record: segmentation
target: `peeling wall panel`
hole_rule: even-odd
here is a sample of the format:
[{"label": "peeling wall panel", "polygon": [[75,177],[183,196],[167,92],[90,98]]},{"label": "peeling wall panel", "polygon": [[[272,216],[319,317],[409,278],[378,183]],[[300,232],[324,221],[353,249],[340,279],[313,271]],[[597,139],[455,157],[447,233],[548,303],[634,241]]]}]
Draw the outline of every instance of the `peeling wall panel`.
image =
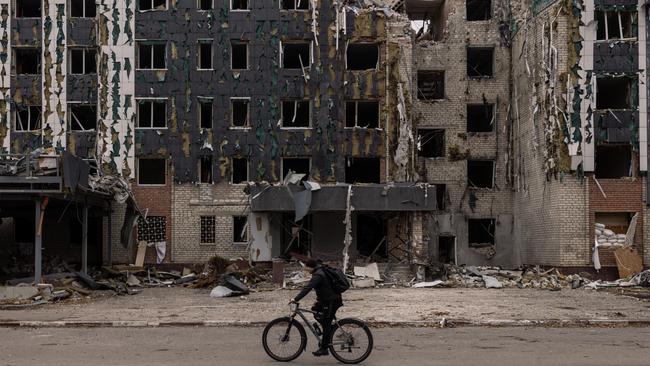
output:
[{"label": "peeling wall panel", "polygon": [[11,104],[11,67],[12,63],[11,52],[11,38],[10,34],[11,30],[11,0],[0,0],[0,153],[9,153],[10,149],[11,133],[11,115],[12,111]]}]

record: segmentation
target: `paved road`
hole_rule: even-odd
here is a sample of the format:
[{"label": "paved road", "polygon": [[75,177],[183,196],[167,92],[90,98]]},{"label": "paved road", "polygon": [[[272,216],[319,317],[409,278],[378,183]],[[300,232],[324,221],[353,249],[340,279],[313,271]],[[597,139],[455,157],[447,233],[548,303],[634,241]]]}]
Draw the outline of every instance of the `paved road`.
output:
[{"label": "paved road", "polygon": [[[392,328],[388,329],[374,329],[377,346],[364,365],[510,365],[650,365],[650,328],[458,328],[450,329]],[[83,365],[101,366],[106,365],[186,365],[190,366],[212,365],[280,365],[266,357],[260,343],[261,328],[168,328],[4,329],[0,332],[0,366],[64,365],[68,366]],[[304,354],[291,365],[331,365],[337,362],[331,357],[317,359],[308,354]],[[310,338],[309,351],[316,344]]]}]

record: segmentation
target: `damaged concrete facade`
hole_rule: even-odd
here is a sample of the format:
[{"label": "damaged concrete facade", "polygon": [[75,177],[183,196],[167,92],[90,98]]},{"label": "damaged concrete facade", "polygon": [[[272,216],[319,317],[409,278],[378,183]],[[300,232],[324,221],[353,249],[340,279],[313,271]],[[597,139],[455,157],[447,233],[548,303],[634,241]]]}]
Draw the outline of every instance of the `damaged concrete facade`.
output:
[{"label": "damaged concrete facade", "polygon": [[[96,161],[97,170],[127,178],[140,208],[148,217],[137,220],[130,245],[124,248],[122,226],[131,216],[126,205],[113,204],[111,218],[103,217],[102,260],[133,263],[140,240],[151,245],[144,262],[199,263],[211,256],[244,257],[264,263],[293,252],[346,263],[371,257],[373,261],[409,264],[421,276],[423,265],[433,262],[514,267],[524,264],[576,267],[593,267],[597,222],[624,233],[637,213],[634,240],[647,265],[650,261],[649,233],[645,224],[647,181],[646,9],[644,0],[408,0],[404,1],[372,0],[213,0],[41,1],[40,17],[26,16],[12,0],[0,0],[0,139],[4,153],[27,153],[42,146]],[[596,248],[603,266],[615,266],[612,247]],[[38,72],[29,72],[30,64],[22,56],[38,51]]]}]

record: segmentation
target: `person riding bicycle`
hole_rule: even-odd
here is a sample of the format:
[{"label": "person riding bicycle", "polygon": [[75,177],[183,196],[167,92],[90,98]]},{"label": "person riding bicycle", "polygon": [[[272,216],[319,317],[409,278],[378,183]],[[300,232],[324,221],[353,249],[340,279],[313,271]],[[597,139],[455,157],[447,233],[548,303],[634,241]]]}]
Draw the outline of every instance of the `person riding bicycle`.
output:
[{"label": "person riding bicycle", "polygon": [[316,303],[312,306],[312,310],[316,312],[315,319],[321,324],[323,331],[322,341],[319,345],[319,349],[312,354],[315,356],[324,356],[329,354],[328,350],[328,346],[330,342],[332,325],[333,320],[337,311],[343,304],[341,295],[334,290],[331,282],[327,277],[323,269],[323,265],[321,261],[310,259],[305,262],[305,270],[309,271],[312,275],[311,279],[305,287],[295,297],[291,299],[290,303],[294,303],[298,302],[308,294],[313,289],[315,290],[317,299]]}]

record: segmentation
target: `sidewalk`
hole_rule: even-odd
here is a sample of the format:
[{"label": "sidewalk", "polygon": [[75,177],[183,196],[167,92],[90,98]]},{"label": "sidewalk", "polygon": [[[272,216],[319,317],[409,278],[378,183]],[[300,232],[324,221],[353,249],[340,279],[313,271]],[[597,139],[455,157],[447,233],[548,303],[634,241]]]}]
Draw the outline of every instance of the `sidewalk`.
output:
[{"label": "sidewalk", "polygon": [[[650,302],[629,297],[583,289],[555,291],[528,289],[398,289],[375,289],[351,290],[344,294],[345,306],[338,312],[341,317],[359,317],[376,326],[437,326],[443,318],[456,325],[516,326],[520,325],[543,326],[626,325],[650,326]],[[147,288],[140,294],[129,296],[107,296],[95,299],[85,300],[81,303],[53,304],[28,309],[0,311],[0,326],[52,326],[56,327],[93,326],[252,326],[261,325],[274,318],[288,314],[287,302],[297,291],[281,290],[253,293],[244,297],[214,299],[209,297],[209,291],[184,288]],[[311,293],[302,303],[309,304],[314,300]]]}]

